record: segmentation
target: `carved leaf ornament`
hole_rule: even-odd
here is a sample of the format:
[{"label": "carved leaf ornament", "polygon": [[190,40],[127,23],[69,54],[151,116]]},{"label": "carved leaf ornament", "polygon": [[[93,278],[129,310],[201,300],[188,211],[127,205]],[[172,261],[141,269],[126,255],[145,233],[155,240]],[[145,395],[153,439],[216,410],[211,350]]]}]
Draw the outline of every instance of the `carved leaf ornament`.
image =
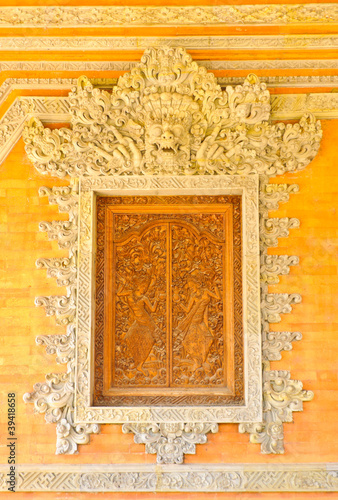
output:
[{"label": "carved leaf ornament", "polygon": [[[260,206],[261,298],[264,409],[262,423],[240,423],[240,432],[249,432],[251,442],[261,443],[262,453],[283,453],[283,422],[292,422],[292,412],[302,410],[302,402],[313,398],[311,391],[303,391],[301,382],[291,380],[289,371],[270,371],[270,360],[280,360],[282,351],[291,349],[292,342],[301,338],[300,332],[269,332],[269,324],[281,321],[280,314],[288,313],[302,299],[296,294],[268,294],[268,285],[278,283],[278,275],[287,274],[290,266],[298,263],[298,257],[267,255],[268,247],[277,246],[279,237],[289,235],[289,229],[299,226],[297,219],[269,218],[268,211],[278,208],[278,203],[287,201],[290,193],[297,192],[297,185],[269,184],[269,177],[304,169],[317,154],[322,134],[320,123],[311,115],[304,116],[297,124],[270,123],[270,95],[266,85],[250,74],[242,85],[221,90],[214,75],[198,64],[181,48],[147,49],[137,66],[119,78],[111,92],[94,88],[88,78],[82,76],[69,96],[72,127],[50,130],[34,117],[29,119],[23,133],[27,155],[41,174],[72,178],[70,187],[42,188],[40,194],[49,196],[49,201],[69,213],[69,221],[42,222],[39,228],[69,251],[69,257],[61,259],[39,259],[36,266],[46,268],[48,276],[55,277],[59,285],[67,287],[67,296],[38,297],[35,304],[45,306],[47,315],[54,315],[58,323],[67,327],[65,335],[45,335],[37,338],[37,343],[45,345],[48,353],[56,354],[58,362],[68,364],[66,373],[46,375],[46,383],[34,385],[34,393],[25,395],[25,401],[33,402],[37,412],[45,413],[46,422],[57,423],[57,453],[75,453],[78,444],[88,443],[90,433],[100,431],[97,424],[79,424],[74,421],[75,340],[78,210],[77,178],[116,175],[241,175],[260,174]],[[161,424],[153,423],[148,424],[125,424],[122,431],[135,433],[135,442],[146,444],[146,452],[158,454],[158,463],[182,463],[184,453],[194,453],[196,444],[206,442],[206,432],[217,432],[217,425],[208,423]],[[79,384],[88,384],[87,380],[80,379]]]},{"label": "carved leaf ornament", "polygon": [[169,175],[206,174],[247,174],[254,173],[273,175],[302,169],[312,160],[318,150],[321,134],[319,123],[310,115],[303,118],[297,124],[269,123],[270,107],[270,95],[265,85],[253,75],[249,75],[242,86],[228,87],[223,92],[214,75],[193,61],[183,48],[148,49],[141,59],[141,63],[121,77],[111,93],[95,88],[86,77],[81,77],[70,95],[71,129],[65,128],[52,131],[44,127],[40,121],[32,118],[23,133],[27,153],[39,172],[61,177],[66,176],[128,174]]}]

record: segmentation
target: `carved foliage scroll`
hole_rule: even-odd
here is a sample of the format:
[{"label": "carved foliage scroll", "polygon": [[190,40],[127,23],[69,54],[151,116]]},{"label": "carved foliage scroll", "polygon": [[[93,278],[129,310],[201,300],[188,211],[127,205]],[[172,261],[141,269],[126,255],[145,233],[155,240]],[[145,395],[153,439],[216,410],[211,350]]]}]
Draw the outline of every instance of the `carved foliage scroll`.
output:
[{"label": "carved foliage scroll", "polygon": [[23,133],[27,154],[40,172],[60,176],[143,174],[179,175],[194,174],[265,174],[269,176],[302,169],[312,160],[318,150],[321,136],[320,124],[310,115],[303,117],[297,124],[270,123],[270,95],[265,84],[259,82],[252,74],[240,85],[234,88],[229,86],[223,92],[214,75],[199,65],[182,48],[163,48],[146,50],[139,64],[120,78],[110,94],[94,87],[86,77],[81,77],[70,95],[72,120],[71,127],[52,131],[44,128],[40,121],[33,118],[25,128]]},{"label": "carved foliage scroll", "polygon": [[[243,363],[242,290],[241,265],[242,257],[241,200],[239,196],[131,196],[125,197],[97,197],[96,309],[95,372],[95,405],[172,404],[241,404],[244,400]],[[140,388],[154,389],[162,388],[159,394],[147,398]],[[208,394],[189,393],[188,389],[209,388]],[[211,392],[216,389],[220,396],[223,388],[223,397],[214,397]],[[170,388],[176,391],[178,398],[171,395]],[[138,386],[138,392],[125,392]],[[108,353],[113,352],[112,361]],[[115,394],[108,393],[115,388]]]}]

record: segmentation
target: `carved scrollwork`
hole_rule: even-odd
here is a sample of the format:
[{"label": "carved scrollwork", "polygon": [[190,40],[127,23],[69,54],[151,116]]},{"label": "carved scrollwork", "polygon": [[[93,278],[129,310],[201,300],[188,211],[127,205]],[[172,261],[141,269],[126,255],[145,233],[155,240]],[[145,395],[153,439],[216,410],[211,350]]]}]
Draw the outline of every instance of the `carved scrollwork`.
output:
[{"label": "carved scrollwork", "polygon": [[47,296],[35,297],[35,305],[44,307],[47,316],[55,316],[57,325],[67,325],[71,323],[75,320],[76,304],[72,296],[53,296],[45,297]]},{"label": "carved scrollwork", "polygon": [[57,286],[65,286],[67,287],[75,284],[77,269],[76,262],[74,256],[70,257],[60,258],[39,258],[36,262],[36,266],[38,269],[47,268],[47,277],[52,278],[56,278]]},{"label": "carved scrollwork", "polygon": [[25,393],[23,401],[33,403],[36,411],[40,413],[45,413],[45,418],[47,423],[56,423],[57,440],[56,447],[56,454],[66,453],[71,454],[76,453],[78,444],[84,444],[88,443],[90,433],[99,433],[99,426],[95,424],[74,425],[73,417],[74,409],[74,380],[71,372],[60,374],[52,374],[46,375],[46,382],[42,384],[39,383],[34,385],[34,393]]},{"label": "carved scrollwork", "polygon": [[42,335],[37,337],[36,340],[37,345],[45,345],[47,354],[56,354],[56,361],[61,364],[70,362],[74,359],[75,355],[75,337],[76,333],[74,324],[70,324],[67,328],[67,333],[62,335]]},{"label": "carved scrollwork", "polygon": [[289,218],[285,217],[283,218],[267,218],[262,219],[260,226],[260,235],[261,245],[265,245],[267,247],[278,247],[278,237],[285,237],[289,236],[289,229],[299,227],[299,220],[295,218]]},{"label": "carved scrollwork", "polygon": [[69,96],[71,105],[72,127],[53,130],[45,129],[39,120],[31,118],[23,132],[27,154],[41,173],[49,173],[60,177],[69,176],[120,174],[182,175],[187,174],[246,174],[255,173],[273,175],[303,169],[312,159],[318,150],[321,136],[320,124],[310,115],[305,116],[296,124],[270,124],[270,95],[265,84],[259,82],[257,77],[251,75],[240,85],[222,91],[214,75],[193,61],[183,48],[162,47],[146,50],[139,64],[120,78],[111,93],[95,88],[86,77],[81,77]]},{"label": "carved scrollwork", "polygon": [[289,294],[285,293],[283,294],[265,294],[265,298],[263,299],[261,304],[262,312],[262,319],[267,321],[270,323],[277,323],[281,321],[280,314],[284,314],[292,312],[292,304],[296,304],[301,302],[301,296],[298,294]]},{"label": "carved scrollwork", "polygon": [[299,259],[297,256],[277,255],[269,255],[261,254],[261,279],[262,283],[269,285],[277,284],[279,281],[279,276],[288,274],[290,270],[290,265],[299,265]]},{"label": "carved scrollwork", "polygon": [[55,187],[51,188],[45,187],[40,188],[39,192],[40,196],[48,196],[50,204],[57,204],[60,212],[68,212],[70,221],[61,221],[45,222],[40,224],[40,230],[47,231],[50,239],[56,239],[60,247],[68,250],[70,256],[64,258],[38,259],[36,263],[38,268],[47,268],[47,276],[56,278],[58,286],[66,286],[67,294],[62,296],[36,297],[35,304],[44,307],[47,316],[55,316],[57,324],[67,326],[67,334],[59,335],[44,335],[36,337],[36,344],[45,346],[47,354],[56,354],[56,362],[67,364],[67,372],[60,374],[50,374],[46,376],[46,383],[40,384],[35,384],[33,393],[24,395],[24,400],[34,404],[35,410],[41,413],[45,413],[46,422],[57,424],[56,429],[57,438],[56,447],[56,454],[68,453],[73,455],[77,450],[77,444],[88,444],[90,434],[99,432],[99,426],[95,424],[74,424],[74,388],[75,366],[75,349],[76,329],[75,325],[76,307],[76,287],[77,265],[76,261],[77,249],[78,217],[78,200],[77,187],[76,183],[71,186]]},{"label": "carved scrollwork", "polygon": [[287,351],[292,349],[292,341],[298,341],[302,339],[302,334],[299,332],[277,332],[271,331],[266,334],[266,338],[263,342],[262,348],[263,352],[263,357],[270,361],[276,361],[282,359],[281,351],[285,350]]},{"label": "carved scrollwork", "polygon": [[176,423],[156,424],[152,423],[150,424],[124,424],[122,428],[124,433],[132,432],[135,434],[134,439],[136,443],[144,443],[146,446],[146,452],[152,454],[157,454],[157,463],[162,464],[179,464],[183,463],[184,454],[194,454],[196,444],[203,444],[207,442],[207,438],[206,434],[209,432],[215,433],[219,430],[217,424],[213,423]]},{"label": "carved scrollwork", "polygon": [[0,11],[0,27],[61,28],[79,28],[94,27],[111,28],[117,25],[146,26],[180,25],[189,26],[234,24],[247,25],[303,24],[308,22],[315,23],[337,23],[338,13],[335,5],[321,4],[268,4],[263,7],[254,3],[253,5],[236,5],[236,9],[230,5],[200,6],[196,9],[191,6],[135,6],[131,5],[127,7],[118,5],[100,6],[50,6],[28,7],[24,6],[2,7]]},{"label": "carved scrollwork", "polygon": [[261,444],[262,453],[266,454],[273,453],[277,454],[284,453],[284,446],[283,439],[284,435],[283,426],[283,422],[292,422],[292,411],[302,411],[303,407],[303,401],[310,401],[314,395],[312,391],[306,391],[302,390],[302,382],[291,380],[289,371],[264,371],[263,376],[264,414],[264,420],[262,423],[244,424],[240,424],[239,429],[240,432],[250,432],[250,442]]}]

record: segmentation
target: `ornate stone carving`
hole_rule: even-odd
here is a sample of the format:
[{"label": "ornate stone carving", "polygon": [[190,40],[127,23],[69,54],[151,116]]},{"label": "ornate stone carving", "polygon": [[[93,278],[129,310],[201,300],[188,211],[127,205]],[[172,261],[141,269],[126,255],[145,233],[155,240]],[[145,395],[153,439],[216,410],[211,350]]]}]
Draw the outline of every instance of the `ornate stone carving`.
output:
[{"label": "ornate stone carving", "polygon": [[[2,162],[17,141],[24,127],[25,120],[31,113],[46,121],[59,122],[64,122],[70,120],[69,107],[69,98],[61,97],[48,98],[46,97],[19,97],[6,112],[0,122],[0,141],[2,145],[0,153],[0,162]],[[271,119],[298,119],[307,111],[314,113],[318,118],[327,119],[335,119],[338,115],[337,98],[335,94],[321,94],[321,99],[325,100],[325,109],[323,112],[318,106],[311,107],[317,100],[311,100],[311,96],[317,97],[317,94],[304,95],[300,94],[292,95],[277,95],[271,96]],[[14,116],[19,108],[23,111],[19,118],[14,120],[12,114],[14,110]],[[334,85],[333,77],[328,77],[330,82]],[[234,80],[236,84],[239,80]]]},{"label": "ornate stone carving", "polygon": [[83,373],[83,380],[89,380],[89,356],[88,347],[91,340],[91,325],[89,320],[90,300],[90,290],[92,235],[92,209],[91,192],[96,191],[103,195],[122,197],[125,189],[131,201],[142,192],[146,196],[156,193],[157,198],[169,194],[181,194],[199,196],[209,194],[210,198],[223,192],[226,194],[243,193],[243,203],[246,207],[243,217],[246,235],[246,249],[242,250],[246,258],[245,266],[247,281],[242,285],[247,291],[248,301],[244,306],[246,318],[250,318],[242,327],[247,330],[246,347],[248,354],[247,405],[207,406],[184,405],[169,407],[165,405],[127,408],[123,406],[101,407],[88,406],[90,392],[88,386],[79,387],[77,398],[77,420],[89,422],[130,423],[205,422],[211,423],[258,420],[261,416],[261,400],[259,394],[261,386],[261,375],[259,315],[258,210],[258,191],[257,176],[140,176],[85,177],[81,181],[81,192],[80,241],[78,294],[82,299],[82,306],[79,315],[79,328],[77,333],[78,351],[78,373]]},{"label": "ornate stone carving", "polygon": [[[77,220],[78,196],[75,183],[70,192],[48,192],[50,199],[71,212],[69,223],[45,223],[42,228],[69,250],[69,269],[76,253],[76,230],[79,225],[80,253],[77,267],[79,288],[77,305],[75,301],[75,286],[70,280],[67,297],[39,298],[51,314],[56,314],[64,324],[69,323],[67,336],[56,339],[44,338],[39,341],[58,354],[60,361],[67,360],[67,374],[49,377],[57,382],[43,387],[42,392],[50,396],[46,403],[39,386],[29,399],[49,417],[56,413],[58,425],[58,450],[74,451],[77,443],[88,439],[89,432],[97,432],[97,422],[121,422],[151,449],[158,452],[164,462],[173,461],[201,439],[217,422],[253,422],[241,424],[240,432],[250,432],[252,441],[261,443],[263,453],[279,453],[283,451],[282,424],[292,420],[292,410],[301,410],[303,401],[311,399],[311,392],[302,391],[301,383],[290,379],[289,371],[270,372],[269,360],[280,356],[280,350],[290,348],[290,342],[300,337],[295,333],[269,331],[269,323],[280,321],[280,315],[291,311],[291,305],[300,301],[299,294],[268,294],[268,284],[279,282],[274,271],[284,273],[298,260],[293,256],[267,256],[267,247],[278,245],[278,237],[288,235],[290,228],[298,227],[297,219],[269,218],[268,211],[275,208],[298,188],[285,185],[268,185],[269,176],[302,169],[312,160],[318,150],[321,136],[320,124],[311,116],[303,117],[299,123],[292,125],[270,124],[270,97],[265,85],[260,83],[256,77],[249,76],[242,86],[221,90],[214,76],[193,62],[183,49],[165,48],[147,50],[139,65],[121,78],[111,94],[95,88],[85,77],[79,78],[78,87],[69,95],[72,129],[48,130],[35,118],[25,127],[24,136],[28,155],[41,173],[82,178],[81,207],[82,212],[80,225]],[[218,409],[199,407],[165,408],[109,408],[89,407],[90,284],[91,260],[91,191],[151,190],[190,189],[194,192],[199,189],[240,189],[246,196],[248,208],[245,217],[247,234],[246,275],[250,281],[247,291],[248,406],[244,408],[224,407]],[[263,422],[257,423],[260,418],[259,394],[260,390],[259,314],[258,291],[255,287],[258,249],[257,221],[258,209],[260,213],[261,291],[261,309],[264,365],[263,380],[264,397]],[[71,342],[74,308],[78,313],[76,378]],[[260,175],[260,199],[258,208],[256,194],[256,174]],[[191,446],[186,422],[192,422],[194,431]],[[57,275],[55,268],[59,262],[44,263]],[[225,39],[212,38],[212,44],[224,44]],[[29,107],[23,113],[34,110],[34,103],[26,101]],[[22,120],[23,102],[16,111]],[[321,44],[336,43],[320,37]],[[171,435],[169,423],[178,425]],[[76,385],[76,404],[74,408],[74,381]],[[291,46],[296,41],[290,37]]]},{"label": "ornate stone carving", "polygon": [[[36,411],[40,413],[45,413],[45,418],[47,423],[57,423],[56,430],[57,435],[56,448],[56,454],[61,454],[65,453],[72,454],[76,452],[78,444],[84,444],[88,443],[90,434],[99,432],[99,426],[96,424],[74,424],[74,372],[69,370],[67,373],[46,375],[46,382],[42,384],[38,383],[34,385],[34,392],[25,394],[24,397],[25,402],[33,403]],[[74,358],[70,363],[74,365]]]},{"label": "ornate stone carving", "polygon": [[[262,347],[263,357],[263,394],[264,402],[263,421],[259,424],[240,424],[239,428],[240,432],[250,432],[250,442],[261,444],[262,453],[284,453],[283,432],[283,422],[292,422],[292,411],[302,411],[302,401],[310,401],[314,394],[310,391],[302,391],[302,382],[291,380],[289,371],[270,371],[270,361],[281,359],[281,351],[292,349],[292,341],[301,339],[301,334],[297,332],[269,332],[269,323],[278,323],[281,319],[280,314],[291,312],[291,305],[299,303],[301,299],[300,294],[268,294],[268,285],[278,283],[278,274],[285,274],[288,270],[288,266],[298,263],[297,257],[267,255],[267,248],[278,246],[278,237],[289,235],[289,228],[298,227],[299,223],[298,219],[269,219],[269,210],[274,210],[278,208],[278,203],[288,201],[289,195],[298,191],[298,185],[274,184],[267,184],[267,179],[262,176],[260,190],[260,229],[261,271],[261,295],[262,329],[263,343]],[[275,270],[275,274],[268,272]]]},{"label": "ornate stone carving", "polygon": [[156,424],[153,423],[149,424],[124,424],[122,428],[124,433],[132,432],[135,434],[134,439],[136,443],[142,443],[146,445],[146,452],[152,454],[157,454],[157,463],[162,464],[182,464],[183,460],[184,454],[195,454],[195,450],[196,444],[203,444],[207,442],[207,438],[206,434],[209,432],[215,433],[219,430],[217,424],[201,423],[168,423]]},{"label": "ornate stone carving", "polygon": [[[0,71],[81,71],[85,72],[94,71],[129,71],[138,64],[134,61],[18,61],[0,61]],[[321,69],[337,69],[338,63],[336,59],[306,59],[286,60],[243,60],[239,61],[217,60],[202,60],[198,63],[210,70],[244,70],[249,71],[279,69],[302,69],[306,70]],[[288,81],[292,86],[307,83],[317,84],[324,83],[328,84],[337,81],[337,75],[310,75],[265,76],[259,78],[266,83],[287,85]],[[225,77],[220,77],[220,82],[228,81],[228,83],[240,84],[244,81],[242,77]],[[20,78],[18,83],[32,83],[30,79]],[[8,80],[12,81],[12,79],[6,79],[4,83]],[[42,83],[45,79],[39,79]]]},{"label": "ornate stone carving", "polygon": [[262,424],[240,424],[239,429],[240,432],[250,432],[250,441],[254,443],[260,443],[262,452],[266,454],[273,453],[284,453],[283,432],[283,422],[293,422],[292,411],[302,411],[303,408],[302,401],[310,401],[313,397],[313,391],[302,391],[302,383],[299,381],[290,380],[290,373],[287,371],[270,371],[264,370],[263,375],[264,413],[264,420]]},{"label": "ornate stone carving", "polygon": [[47,268],[47,277],[56,278],[58,286],[70,286],[75,284],[77,269],[76,261],[73,255],[72,257],[58,258],[39,258],[36,262],[36,266],[38,269]]},{"label": "ornate stone carving", "polygon": [[292,350],[292,341],[298,341],[302,339],[302,334],[299,332],[277,332],[271,331],[267,333],[266,338],[263,342],[262,351],[263,349],[263,357],[270,361],[276,361],[282,359],[281,351],[286,350]]},{"label": "ornate stone carving", "polygon": [[225,24],[256,25],[295,24],[334,23],[338,22],[338,10],[335,4],[303,4],[299,5],[287,4],[269,4],[265,5],[225,5],[192,7],[188,6],[143,7],[133,6],[99,6],[91,7],[79,6],[15,7],[0,7],[0,27],[42,27],[46,28],[93,27],[113,27],[117,25],[129,26],[180,25],[184,26],[197,25],[221,25]]},{"label": "ornate stone carving", "polygon": [[50,188],[42,187],[39,191],[40,196],[48,196],[50,204],[58,204],[59,212],[68,212],[70,221],[65,221],[50,223],[40,223],[40,230],[47,231],[50,239],[56,239],[60,247],[68,249],[70,257],[59,259],[38,259],[36,264],[38,268],[47,268],[47,275],[56,278],[58,286],[66,286],[67,296],[36,297],[35,305],[45,306],[46,314],[55,316],[57,324],[67,325],[67,333],[63,335],[48,335],[38,336],[36,340],[37,344],[45,345],[47,353],[56,355],[57,363],[67,363],[67,371],[63,373],[46,375],[46,382],[35,384],[33,393],[24,394],[24,401],[33,403],[36,411],[40,413],[45,413],[45,418],[48,423],[57,423],[56,430],[57,435],[56,450],[57,454],[67,453],[71,454],[77,452],[77,444],[88,444],[90,434],[99,432],[99,426],[95,424],[78,424],[74,422],[75,370],[75,348],[76,330],[75,326],[76,302],[76,294],[78,210],[78,198],[76,181],[72,186],[67,186]]},{"label": "ornate stone carving", "polygon": [[45,78],[8,78],[0,85],[0,103],[2,104],[6,99],[12,90],[16,89],[29,88],[31,89],[46,88],[50,87],[55,88],[68,88],[72,85],[76,84],[76,79],[71,79],[53,78],[49,79]]},{"label": "ornate stone carving", "polygon": [[292,309],[291,304],[296,304],[301,302],[301,296],[298,294],[270,294],[266,293],[262,300],[261,304],[262,316],[262,320],[271,323],[277,323],[281,321],[280,313],[281,314],[291,313]]},{"label": "ornate stone carving", "polygon": [[75,346],[76,332],[74,323],[67,326],[67,333],[62,335],[41,335],[36,338],[36,343],[39,345],[45,345],[47,354],[56,354],[56,361],[61,364],[70,362],[73,360],[75,353]]},{"label": "ornate stone carving", "polygon": [[111,95],[94,88],[87,78],[80,78],[77,86],[70,95],[72,122],[72,129],[59,129],[52,131],[45,129],[39,120],[32,119],[25,129],[23,135],[28,155],[41,173],[50,173],[62,177],[66,175],[151,174],[240,174],[256,173],[273,175],[304,168],[318,151],[321,135],[320,126],[312,116],[303,117],[296,125],[272,124],[267,123],[270,115],[269,93],[265,84],[260,84],[256,77],[251,77],[245,81],[243,86],[229,87],[223,93],[214,76],[195,63],[183,49],[164,48],[147,50],[138,66],[120,78]]},{"label": "ornate stone carving", "polygon": [[[58,464],[56,471],[55,465],[33,464],[17,464],[17,479],[16,492],[90,492],[94,493],[105,492],[194,492],[198,493],[205,492],[237,492],[241,493],[250,492],[331,492],[338,491],[338,463],[331,463],[285,464],[281,463],[263,464],[203,464],[175,465],[145,464],[132,464],[94,464]],[[9,468],[5,465],[0,465],[0,491],[7,491],[8,486],[5,479]]]}]

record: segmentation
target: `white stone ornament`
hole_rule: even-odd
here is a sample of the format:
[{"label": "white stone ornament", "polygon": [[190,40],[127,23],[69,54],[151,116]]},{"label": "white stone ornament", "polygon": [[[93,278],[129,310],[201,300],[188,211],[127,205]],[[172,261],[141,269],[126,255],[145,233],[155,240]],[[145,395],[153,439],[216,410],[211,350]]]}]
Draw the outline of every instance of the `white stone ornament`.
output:
[{"label": "white stone ornament", "polygon": [[203,444],[207,442],[206,434],[209,432],[216,433],[218,430],[218,425],[214,423],[164,423],[160,424],[124,424],[122,428],[124,433],[133,432],[135,435],[135,443],[145,443],[146,452],[152,454],[157,454],[157,463],[162,464],[182,464],[184,459],[184,454],[195,454],[196,444]]},{"label": "white stone ornament", "polygon": [[311,161],[318,150],[321,136],[320,124],[311,116],[304,117],[295,125],[279,123],[274,125],[268,122],[270,115],[270,95],[265,85],[252,75],[247,78],[242,86],[228,87],[223,92],[214,75],[193,61],[183,48],[165,48],[147,50],[138,65],[119,79],[111,94],[93,87],[87,77],[81,77],[70,95],[71,129],[65,128],[55,130],[45,129],[39,120],[32,118],[23,133],[27,153],[40,173],[48,173],[62,177],[68,174],[72,176],[91,175],[133,175],[244,174],[255,173],[273,175],[302,169]]},{"label": "white stone ornament", "polygon": [[[270,371],[270,361],[281,359],[281,351],[291,349],[291,342],[301,338],[300,332],[269,332],[269,324],[280,322],[281,314],[290,313],[293,305],[301,301],[299,294],[269,294],[267,285],[278,283],[278,275],[287,274],[290,266],[298,263],[297,257],[267,255],[267,249],[278,245],[278,238],[288,236],[290,229],[298,227],[298,219],[269,218],[269,210],[274,210],[299,188],[295,185],[269,184],[269,177],[305,168],[318,152],[322,133],[320,123],[311,115],[306,115],[296,124],[270,123],[270,96],[266,86],[253,75],[249,75],[242,85],[221,89],[214,75],[201,67],[181,48],[162,47],[146,50],[139,64],[119,79],[111,93],[95,88],[86,77],[81,77],[69,97],[72,128],[48,129],[35,117],[30,118],[23,133],[27,154],[40,173],[60,177],[72,177],[72,186],[42,190],[41,195],[49,195],[49,201],[70,214],[69,221],[42,222],[39,227],[70,252],[66,259],[38,259],[37,266],[46,268],[49,276],[56,278],[59,285],[67,287],[67,296],[38,297],[35,304],[44,306],[48,315],[54,315],[58,323],[67,326],[67,334],[38,337],[37,342],[46,346],[47,351],[57,355],[58,362],[67,364],[67,373],[47,375],[45,384],[36,384],[33,394],[25,395],[25,400],[34,403],[36,410],[45,413],[47,421],[57,423],[57,453],[75,453],[78,444],[88,442],[90,433],[99,431],[98,422],[124,422],[123,432],[134,432],[136,442],[145,443],[147,453],[157,453],[159,463],[181,463],[185,453],[194,453],[196,444],[206,442],[206,433],[217,431],[217,421],[231,421],[231,410],[189,409],[130,410],[89,409],[87,405],[89,390],[89,339],[83,333],[88,323],[90,304],[89,286],[81,288],[90,268],[90,245],[91,191],[117,189],[177,189],[217,189],[222,183],[238,188],[242,184],[249,191],[260,176],[259,205],[251,193],[248,227],[259,223],[261,290],[260,303],[263,365],[263,388],[259,386],[261,377],[250,379],[249,394],[263,390],[263,420],[252,422],[243,416],[240,426],[240,432],[249,432],[251,441],[262,445],[262,453],[283,453],[283,423],[292,421],[292,411],[302,410],[302,402],[312,399],[312,391],[303,391],[301,382],[291,380],[288,371]],[[248,324],[253,340],[260,326],[255,324],[255,303],[259,298],[258,287],[248,301]],[[257,343],[247,344],[251,351],[249,365],[257,368]],[[252,231],[248,241],[248,251],[258,252],[258,239]],[[84,211],[79,222],[79,196]],[[257,415],[259,408],[251,407],[251,415]],[[78,261],[78,233],[81,255]],[[82,195],[78,190],[78,178],[81,182]],[[255,273],[255,264],[251,264],[251,273]]]}]

